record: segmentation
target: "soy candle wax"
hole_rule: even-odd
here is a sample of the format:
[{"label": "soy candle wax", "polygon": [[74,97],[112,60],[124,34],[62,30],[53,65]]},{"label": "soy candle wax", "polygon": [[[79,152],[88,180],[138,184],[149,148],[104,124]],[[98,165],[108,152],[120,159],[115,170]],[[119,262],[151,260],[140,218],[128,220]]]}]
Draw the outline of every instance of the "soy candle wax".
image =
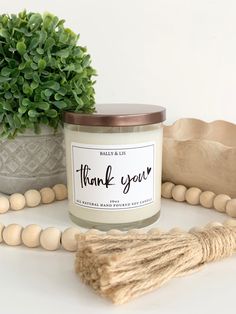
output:
[{"label": "soy candle wax", "polygon": [[163,123],[165,119],[165,108],[152,105],[124,104],[108,104],[106,105],[97,105],[95,113],[89,114],[70,112],[64,114],[67,169],[67,177],[69,208],[70,217],[75,223],[84,227],[95,228],[102,230],[108,230],[114,228],[125,230],[132,228],[139,228],[150,224],[157,220],[160,214],[161,184]]}]

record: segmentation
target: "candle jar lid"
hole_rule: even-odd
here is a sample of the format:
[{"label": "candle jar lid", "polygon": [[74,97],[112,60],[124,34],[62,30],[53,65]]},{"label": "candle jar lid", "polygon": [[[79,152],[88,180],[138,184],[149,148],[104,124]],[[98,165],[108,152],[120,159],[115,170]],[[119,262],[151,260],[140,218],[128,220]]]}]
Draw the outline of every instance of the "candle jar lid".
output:
[{"label": "candle jar lid", "polygon": [[64,122],[71,124],[91,126],[106,126],[110,127],[114,126],[133,126],[153,124],[160,123],[164,121],[166,117],[166,111],[164,107],[154,105],[134,104],[121,104],[101,104],[96,106],[96,112],[87,114],[83,113],[70,112],[68,111],[64,113]]}]

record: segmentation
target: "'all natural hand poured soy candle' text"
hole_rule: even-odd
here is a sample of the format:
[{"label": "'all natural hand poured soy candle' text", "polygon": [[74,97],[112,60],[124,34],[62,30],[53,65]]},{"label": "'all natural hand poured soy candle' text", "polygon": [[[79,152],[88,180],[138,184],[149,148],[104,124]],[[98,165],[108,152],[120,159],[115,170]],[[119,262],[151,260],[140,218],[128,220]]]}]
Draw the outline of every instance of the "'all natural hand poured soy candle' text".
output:
[{"label": "'all natural hand poured soy candle' text", "polygon": [[107,230],[111,228],[127,229],[131,227],[141,227],[152,223],[159,217],[160,211],[162,140],[162,123],[165,118],[165,109],[161,107],[148,105],[127,105],[123,104],[115,105],[97,105],[97,112],[93,114],[85,114],[65,112],[65,131],[69,203],[70,217],[79,225]]}]

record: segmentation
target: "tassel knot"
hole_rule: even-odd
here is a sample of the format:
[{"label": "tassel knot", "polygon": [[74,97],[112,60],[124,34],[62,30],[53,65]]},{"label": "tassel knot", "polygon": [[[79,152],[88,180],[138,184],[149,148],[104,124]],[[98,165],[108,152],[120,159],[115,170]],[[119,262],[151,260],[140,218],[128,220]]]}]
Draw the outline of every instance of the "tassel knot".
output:
[{"label": "tassel knot", "polygon": [[209,262],[217,260],[231,256],[236,248],[236,233],[234,229],[227,227],[215,227],[201,232],[197,232],[193,233],[197,238],[201,245],[202,249],[202,263]]}]

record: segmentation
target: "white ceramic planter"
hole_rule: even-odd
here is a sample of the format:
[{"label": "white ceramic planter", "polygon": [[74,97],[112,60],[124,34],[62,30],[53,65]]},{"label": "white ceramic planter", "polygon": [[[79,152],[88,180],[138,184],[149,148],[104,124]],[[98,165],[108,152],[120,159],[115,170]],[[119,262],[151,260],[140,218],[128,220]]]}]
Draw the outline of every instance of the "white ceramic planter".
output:
[{"label": "white ceramic planter", "polygon": [[203,121],[195,119],[180,119],[170,126],[164,127],[163,163],[163,181],[170,181],[176,184],[183,184],[189,187],[194,186],[198,187],[204,191],[209,190],[219,194],[224,193],[229,195],[234,198],[236,197],[236,125],[225,121],[215,121],[211,123],[207,123]]},{"label": "white ceramic planter", "polygon": [[55,135],[53,129],[46,127],[42,127],[41,133],[38,136],[31,131],[27,131],[23,134],[18,135],[14,140],[5,140],[0,142],[0,192],[10,194],[17,192],[23,193],[27,190],[32,188],[39,189],[48,186],[52,186],[57,183],[66,183],[66,173],[65,162],[64,141],[63,130],[59,130]]}]

